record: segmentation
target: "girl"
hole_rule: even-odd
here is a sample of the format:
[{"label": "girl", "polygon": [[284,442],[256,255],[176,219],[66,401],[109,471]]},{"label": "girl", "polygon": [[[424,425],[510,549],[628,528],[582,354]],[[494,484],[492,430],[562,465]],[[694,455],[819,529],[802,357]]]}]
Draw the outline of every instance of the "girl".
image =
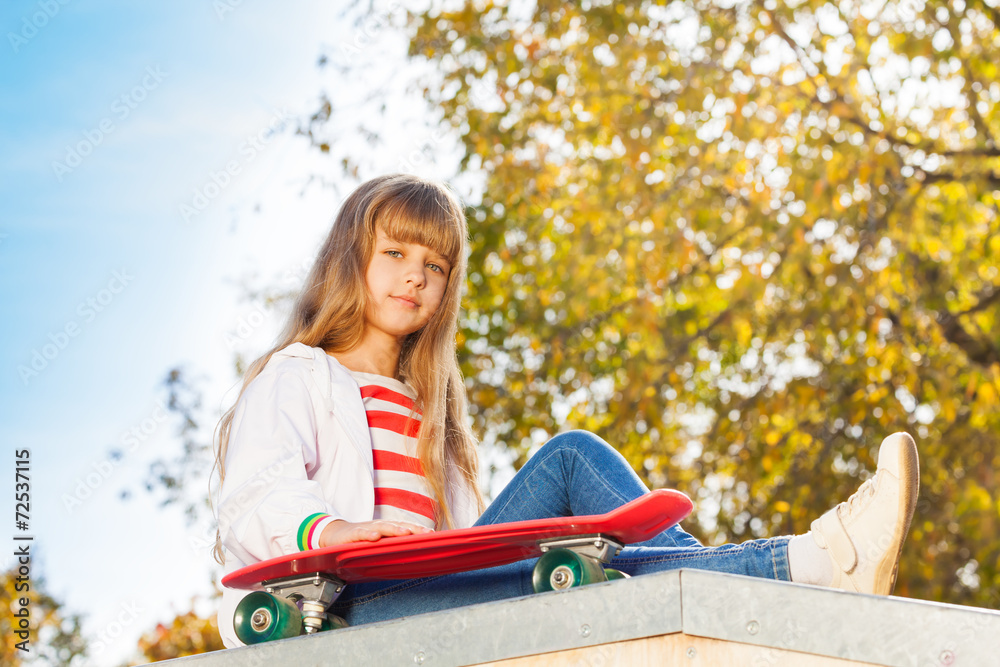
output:
[{"label": "girl", "polygon": [[[461,291],[465,281],[467,228],[461,204],[446,186],[411,176],[393,174],[362,184],[345,202],[307,280],[279,343],[249,367],[238,400],[220,421],[217,461],[221,477],[217,556],[229,572],[258,561],[292,552],[381,537],[547,517],[605,513],[648,491],[623,457],[594,435],[578,431],[557,435],[532,457],[486,511],[478,489],[476,445],[466,419],[466,393],[456,358],[455,344]],[[626,547],[610,565],[632,575],[688,567],[793,581],[886,595],[892,590],[901,547],[914,510],[918,484],[916,447],[909,435],[899,433],[883,440],[876,473],[854,495],[813,522],[810,533],[705,548],[677,525],[645,543]],[[531,562],[433,578],[348,586],[330,610],[352,625],[531,593]],[[240,645],[232,626],[233,609],[246,592],[226,589],[218,623],[226,646]]]}]

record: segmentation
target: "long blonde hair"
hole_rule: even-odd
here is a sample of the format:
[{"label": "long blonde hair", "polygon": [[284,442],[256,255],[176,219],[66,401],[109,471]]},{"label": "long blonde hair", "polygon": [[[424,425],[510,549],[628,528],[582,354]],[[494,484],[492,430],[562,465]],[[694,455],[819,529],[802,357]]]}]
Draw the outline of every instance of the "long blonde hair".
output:
[{"label": "long blonde hair", "polygon": [[[398,374],[417,392],[416,408],[422,413],[417,449],[424,472],[439,509],[437,523],[439,527],[455,527],[448,499],[449,473],[458,474],[457,486],[465,485],[483,509],[483,500],[478,489],[478,458],[475,440],[467,421],[467,394],[456,356],[457,321],[466,272],[467,223],[460,200],[446,185],[412,176],[399,174],[379,177],[362,184],[346,199],[316,260],[277,344],[249,366],[236,402],[219,421],[216,456],[220,486],[225,474],[225,460],[235,408],[250,382],[260,374],[274,353],[296,342],[334,353],[351,350],[362,341],[366,327],[365,315],[370,297],[365,279],[366,269],[374,251],[376,232],[380,228],[391,240],[428,246],[443,255],[451,266],[447,287],[440,306],[425,326],[405,338],[401,351]],[[219,535],[213,553],[220,564],[225,560]]]}]

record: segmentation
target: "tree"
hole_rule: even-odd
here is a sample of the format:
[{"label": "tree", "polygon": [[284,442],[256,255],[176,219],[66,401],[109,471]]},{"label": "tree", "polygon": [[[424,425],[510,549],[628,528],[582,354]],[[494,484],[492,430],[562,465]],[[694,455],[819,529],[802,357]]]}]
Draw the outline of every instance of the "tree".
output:
[{"label": "tree", "polygon": [[[997,479],[1000,457],[1000,296],[998,56],[1000,52],[1000,12],[993,2],[712,1],[503,3],[474,0],[410,16],[410,56],[430,64],[422,94],[461,140],[463,169],[484,175],[483,196],[470,210],[473,248],[461,340],[476,424],[486,435],[524,454],[543,437],[570,426],[593,429],[618,447],[651,484],[679,487],[699,499],[699,530],[711,542],[808,530],[809,523],[871,473],[880,438],[899,429],[915,433],[922,452],[922,490],[896,593],[935,600],[990,605],[1000,596]],[[309,139],[329,152],[343,126],[328,103],[308,126]]]},{"label": "tree", "polygon": [[201,617],[193,610],[177,615],[169,625],[159,624],[152,631],[148,632],[140,639],[139,650],[147,662],[152,662],[205,653],[224,649],[214,614],[206,618]]},{"label": "tree", "polygon": [[[15,564],[3,574],[3,585],[0,589],[0,634],[4,639],[0,652],[0,663],[9,667],[34,664],[69,665],[86,655],[86,645],[82,637],[79,616],[64,613],[63,603],[57,600],[46,591],[45,580],[30,572],[26,575],[19,570],[20,564]],[[23,630],[22,619],[26,609],[28,628],[27,642],[23,645],[28,651],[19,650],[18,645],[26,638],[16,633]]]}]

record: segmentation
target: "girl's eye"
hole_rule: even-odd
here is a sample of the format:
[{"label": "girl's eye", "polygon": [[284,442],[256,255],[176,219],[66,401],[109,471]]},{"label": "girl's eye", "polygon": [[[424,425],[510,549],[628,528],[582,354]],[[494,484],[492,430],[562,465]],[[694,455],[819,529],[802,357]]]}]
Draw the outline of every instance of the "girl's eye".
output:
[{"label": "girl's eye", "polygon": [[402,257],[402,253],[400,251],[394,250],[388,250],[384,253],[392,257]]},{"label": "girl's eye", "polygon": [[438,265],[434,264],[428,264],[428,267],[432,270],[443,274],[444,272],[443,268]]}]

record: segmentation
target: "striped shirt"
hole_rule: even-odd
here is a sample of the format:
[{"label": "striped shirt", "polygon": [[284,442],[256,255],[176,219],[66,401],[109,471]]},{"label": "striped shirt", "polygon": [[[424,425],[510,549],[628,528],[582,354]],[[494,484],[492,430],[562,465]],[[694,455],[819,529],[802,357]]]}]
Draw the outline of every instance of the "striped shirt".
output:
[{"label": "striped shirt", "polygon": [[397,380],[379,375],[349,371],[360,387],[371,437],[374,469],[375,505],[374,519],[406,521],[434,529],[435,525],[436,505],[416,452],[421,415],[414,407],[416,395],[412,388]]}]

